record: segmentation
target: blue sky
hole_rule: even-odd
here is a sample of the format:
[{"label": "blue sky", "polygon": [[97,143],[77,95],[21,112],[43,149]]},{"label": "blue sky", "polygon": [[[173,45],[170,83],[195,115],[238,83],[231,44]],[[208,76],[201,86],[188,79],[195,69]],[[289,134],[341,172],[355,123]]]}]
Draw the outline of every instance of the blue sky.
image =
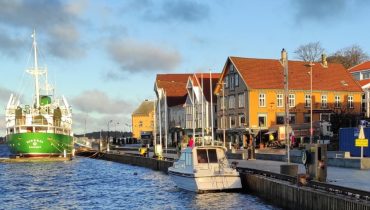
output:
[{"label": "blue sky", "polygon": [[[107,130],[107,122],[112,119],[111,129],[128,130],[125,124],[130,123],[131,112],[144,100],[156,98],[153,90],[156,73],[209,72],[220,72],[228,56],[234,56],[279,59],[281,48],[287,48],[289,59],[295,59],[294,50],[302,44],[319,41],[329,55],[340,49],[356,44],[360,46],[366,53],[370,53],[370,12],[370,5],[367,1],[353,0],[224,0],[148,0],[94,1],[20,0],[8,1],[0,0],[0,61],[1,65],[0,102],[4,107],[0,112],[0,117],[4,119],[4,110],[10,94],[15,91],[20,91],[21,77],[31,85],[30,76],[24,74],[30,53],[32,29],[36,28],[39,46],[43,56],[41,61],[48,66],[50,81],[56,85],[57,94],[64,94],[73,108],[75,133],[83,133],[86,124],[86,131]],[[4,120],[0,124],[0,128],[4,128]],[[24,94],[33,95],[32,91]]]}]

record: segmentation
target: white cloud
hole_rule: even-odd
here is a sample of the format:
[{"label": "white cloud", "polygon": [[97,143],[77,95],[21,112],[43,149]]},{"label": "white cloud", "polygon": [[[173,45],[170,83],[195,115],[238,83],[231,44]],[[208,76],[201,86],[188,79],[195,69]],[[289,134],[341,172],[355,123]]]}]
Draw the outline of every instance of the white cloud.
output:
[{"label": "white cloud", "polygon": [[110,98],[107,94],[99,90],[90,90],[82,92],[78,97],[72,98],[71,103],[72,107],[86,113],[112,114],[130,114],[133,110],[133,106],[129,103],[123,100],[119,100]]},{"label": "white cloud", "polygon": [[[38,34],[46,35],[48,39],[47,48],[51,54],[57,57],[72,59],[79,58],[85,54],[86,47],[82,47],[79,31],[76,26],[82,22],[81,16],[86,6],[85,1],[74,1],[68,4],[62,1],[55,0],[51,1],[45,0],[39,0],[35,1],[31,0],[19,0],[17,1],[0,1],[0,25],[2,25],[2,34],[0,38],[0,52],[6,55],[16,54],[17,50],[22,49],[17,42],[18,40],[14,39],[14,30],[22,31],[25,34],[22,39],[24,43],[27,37],[28,38],[34,28],[36,28]],[[19,37],[19,31],[16,35]]]},{"label": "white cloud", "polygon": [[130,39],[114,39],[107,42],[106,48],[109,55],[115,62],[119,64],[122,70],[132,72],[143,72],[150,71],[167,70],[172,70],[176,68],[180,62],[181,58],[180,53],[175,50],[168,49],[164,46],[157,46],[150,43],[140,42],[136,40]]},{"label": "white cloud", "polygon": [[9,99],[12,92],[13,91],[11,91],[8,89],[1,87],[0,88],[0,103],[3,104],[7,103]]}]

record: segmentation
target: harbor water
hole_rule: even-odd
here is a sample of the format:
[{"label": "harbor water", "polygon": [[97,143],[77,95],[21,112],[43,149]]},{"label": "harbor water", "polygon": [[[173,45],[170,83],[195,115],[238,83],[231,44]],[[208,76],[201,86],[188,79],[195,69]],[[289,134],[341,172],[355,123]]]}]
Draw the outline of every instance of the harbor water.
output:
[{"label": "harbor water", "polygon": [[[261,200],[255,196],[243,193],[232,192],[224,193],[211,193],[197,194],[178,189],[168,176],[164,173],[145,168],[101,160],[77,157],[71,161],[61,162],[33,163],[0,163],[0,209],[278,209]],[[4,145],[0,145],[0,155],[4,156],[7,152]]]}]

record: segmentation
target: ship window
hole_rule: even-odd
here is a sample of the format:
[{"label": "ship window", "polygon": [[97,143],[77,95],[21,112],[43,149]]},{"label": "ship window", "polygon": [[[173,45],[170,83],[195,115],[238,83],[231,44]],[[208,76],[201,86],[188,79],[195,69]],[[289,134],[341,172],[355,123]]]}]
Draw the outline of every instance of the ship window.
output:
[{"label": "ship window", "polygon": [[209,149],[208,152],[209,162],[212,163],[218,163],[217,155],[216,150],[217,149]]},{"label": "ship window", "polygon": [[198,163],[208,163],[207,152],[207,150],[205,149],[198,149],[197,152]]}]

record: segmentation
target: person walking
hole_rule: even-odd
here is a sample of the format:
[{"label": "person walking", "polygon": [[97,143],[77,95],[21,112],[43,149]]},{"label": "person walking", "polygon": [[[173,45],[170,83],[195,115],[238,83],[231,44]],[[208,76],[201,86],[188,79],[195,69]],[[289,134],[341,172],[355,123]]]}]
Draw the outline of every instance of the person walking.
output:
[{"label": "person walking", "polygon": [[190,137],[190,139],[188,143],[188,147],[192,147],[190,148],[194,147],[194,141],[193,137]]}]

